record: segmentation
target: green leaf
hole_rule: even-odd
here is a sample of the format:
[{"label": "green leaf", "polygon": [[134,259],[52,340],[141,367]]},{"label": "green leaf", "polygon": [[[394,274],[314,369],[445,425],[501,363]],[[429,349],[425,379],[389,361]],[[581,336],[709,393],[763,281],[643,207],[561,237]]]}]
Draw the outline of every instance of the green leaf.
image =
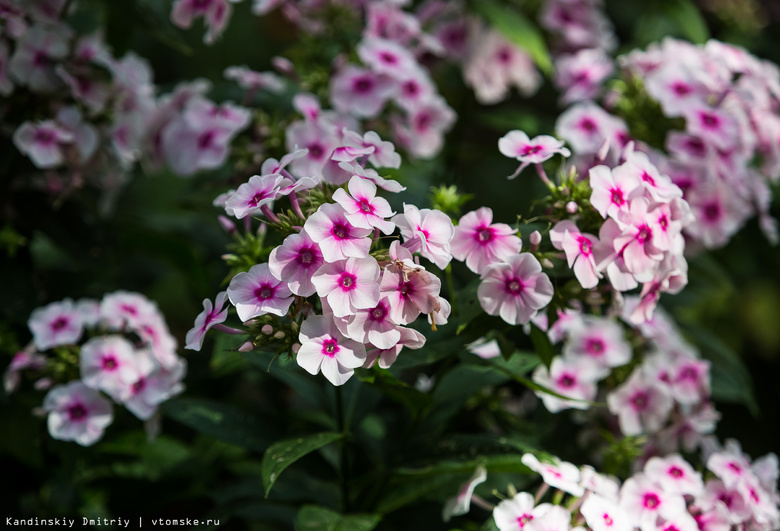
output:
[{"label": "green leaf", "polygon": [[509,6],[503,5],[492,0],[481,0],[473,4],[478,12],[482,14],[489,22],[493,26],[509,40],[524,49],[531,57],[542,71],[548,75],[552,74],[553,68],[551,58],[543,37],[537,26],[518,11]]},{"label": "green leaf", "polygon": [[304,456],[330,443],[343,438],[343,433],[325,432],[319,434],[278,442],[269,447],[262,458],[262,474],[266,498],[281,473],[290,465]]},{"label": "green leaf", "polygon": [[555,355],[554,349],[548,335],[536,326],[535,324],[531,323],[530,338],[534,346],[536,352],[539,356],[544,364],[549,368]]},{"label": "green leaf", "polygon": [[199,432],[233,444],[259,452],[263,452],[273,439],[272,428],[260,417],[236,407],[203,399],[187,398],[179,398],[165,402],[162,407],[163,412],[168,416],[194,429]]},{"label": "green leaf", "polygon": [[709,38],[709,30],[699,10],[691,0],[669,0],[664,10],[667,17],[674,22],[684,36],[694,43],[699,44],[704,44]]},{"label": "green leaf", "polygon": [[329,509],[317,506],[308,505],[301,508],[298,514],[295,527],[296,531],[371,531],[378,525],[381,520],[381,515],[369,514],[342,515]]},{"label": "green leaf", "polygon": [[421,411],[433,404],[433,399],[429,394],[423,393],[411,386],[397,379],[389,370],[381,369],[376,369],[370,373],[373,378],[371,384],[383,394],[392,400],[407,407],[410,411],[415,412]]}]

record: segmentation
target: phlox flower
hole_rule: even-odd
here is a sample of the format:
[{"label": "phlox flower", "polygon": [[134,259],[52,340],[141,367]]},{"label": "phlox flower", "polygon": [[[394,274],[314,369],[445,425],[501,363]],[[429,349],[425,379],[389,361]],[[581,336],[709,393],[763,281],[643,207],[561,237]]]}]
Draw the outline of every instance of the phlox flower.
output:
[{"label": "phlox flower", "polygon": [[230,3],[237,0],[176,0],[172,8],[171,17],[171,21],[177,26],[185,29],[190,27],[195,17],[202,16],[208,29],[204,37],[204,43],[211,44],[224,30],[230,17],[231,11]]},{"label": "phlox flower", "polygon": [[101,320],[113,329],[135,328],[159,316],[159,311],[155,303],[138,293],[119,290],[104,296],[100,304],[100,312]]},{"label": "phlox flower", "polygon": [[536,391],[535,394],[541,399],[548,411],[554,413],[570,408],[585,410],[591,408],[587,401],[592,401],[596,398],[597,387],[596,383],[603,373],[598,364],[586,358],[568,359],[561,357],[554,357],[549,369],[543,365],[538,366],[532,376],[534,382],[568,399],[563,399],[542,391]]},{"label": "phlox flower", "polygon": [[227,300],[227,292],[224,291],[218,294],[213,305],[210,299],[203,299],[203,310],[195,319],[193,328],[188,331],[185,338],[186,343],[185,348],[191,350],[200,351],[207,331],[216,324],[222,323],[227,319],[228,309],[224,307]]},{"label": "phlox flower", "polygon": [[647,212],[654,207],[644,198],[636,198],[631,201],[627,211],[621,213],[618,220],[622,233],[614,239],[613,245],[616,252],[621,253],[627,268],[639,282],[649,282],[652,278],[659,263],[663,258],[663,253],[654,244],[654,232],[649,222],[650,218]]},{"label": "phlox flower", "polygon": [[671,376],[669,383],[673,398],[680,403],[686,405],[694,405],[709,398],[710,392],[710,364],[708,361],[692,358],[680,358],[674,364]]},{"label": "phlox flower", "polygon": [[366,37],[357,45],[357,53],[361,60],[374,71],[380,74],[384,74],[396,79],[401,79],[405,77],[407,72],[415,68],[417,64],[416,60],[409,50],[397,43],[386,39],[373,37]]},{"label": "phlox flower", "polygon": [[500,347],[496,339],[488,341],[485,337],[481,337],[473,342],[465,345],[469,352],[483,359],[490,359],[499,357],[501,353]]},{"label": "phlox flower", "polygon": [[238,273],[231,281],[227,290],[227,294],[231,302],[236,308],[238,315],[243,323],[250,319],[267,313],[282,316],[286,314],[293,299],[292,295],[286,283],[277,279],[270,271],[268,264],[259,264],[254,266],[247,272]]},{"label": "phlox flower", "polygon": [[396,87],[392,79],[386,76],[379,75],[369,70],[352,65],[347,65],[341,69],[332,77],[330,87],[330,100],[336,110],[363,118],[372,118],[377,116],[390,98],[394,95]]},{"label": "phlox flower", "polygon": [[223,74],[226,79],[235,80],[240,87],[250,91],[264,89],[276,93],[280,92],[285,88],[285,83],[283,79],[277,75],[271,72],[257,72],[252,70],[245,66],[232,66],[226,68]]},{"label": "phlox flower", "polygon": [[607,404],[610,412],[618,416],[621,431],[624,435],[629,436],[657,432],[664,424],[673,406],[673,401],[667,387],[649,378],[640,370],[635,370],[627,381],[614,391],[607,395]]},{"label": "phlox flower", "polygon": [[442,510],[442,518],[444,522],[448,522],[454,516],[459,516],[469,513],[471,499],[477,485],[485,482],[487,478],[487,471],[483,466],[479,466],[471,477],[466,483],[462,485],[458,493],[455,497],[448,499],[445,503]]},{"label": "phlox flower", "polygon": [[83,322],[71,299],[64,299],[63,301],[51,303],[43,307],[35,309],[28,320],[28,327],[31,331],[36,349],[43,351],[56,346],[74,344],[80,339],[83,332]]},{"label": "phlox flower", "polygon": [[564,147],[564,142],[548,135],[539,135],[530,140],[525,132],[518,130],[513,130],[502,137],[498,142],[499,151],[508,158],[515,158],[522,163],[531,164],[539,164],[549,159],[557,153],[565,157],[570,156],[570,151]]},{"label": "phlox flower", "polygon": [[444,142],[444,133],[451,128],[456,118],[455,112],[440,95],[436,94],[422,101],[408,112],[405,122],[395,121],[394,126],[394,131],[397,141],[403,145],[413,156],[428,159],[437,154],[441,149]]},{"label": "phlox flower", "polygon": [[507,258],[520,252],[522,245],[521,239],[516,236],[516,230],[506,224],[500,223],[492,224],[493,213],[491,209],[486,206],[463,216],[454,230],[451,247],[453,257],[466,263],[467,267],[475,273],[480,274],[491,264],[502,261]]},{"label": "phlox flower", "polygon": [[74,139],[73,134],[52,121],[48,120],[37,124],[26,121],[14,132],[13,141],[20,152],[28,156],[36,167],[44,169],[57,167],[65,161],[64,145],[72,143]]},{"label": "phlox flower", "polygon": [[697,498],[703,491],[704,485],[701,474],[693,469],[693,467],[678,454],[674,454],[663,457],[651,457],[644,466],[644,472],[651,481],[661,486],[666,493],[672,494],[689,495]]},{"label": "phlox flower", "polygon": [[135,331],[146,344],[151,354],[157,363],[168,369],[172,368],[179,360],[177,353],[177,343],[175,338],[170,332],[164,319],[160,313],[157,312],[144,322],[138,324]]},{"label": "phlox flower", "polygon": [[348,182],[349,195],[342,187],[335,191],[332,199],[343,207],[347,219],[353,227],[368,229],[378,228],[386,235],[392,234],[395,229],[395,224],[384,219],[394,214],[386,199],[376,196],[377,188],[373,182],[355,175]]},{"label": "phlox flower", "polygon": [[561,114],[556,123],[556,136],[565,140],[577,155],[587,155],[596,154],[601,148],[605,141],[609,141],[610,145],[618,149],[623,147],[629,139],[628,129],[623,120],[609,114],[600,107],[591,102],[574,104]]},{"label": "phlox flower", "polygon": [[524,492],[519,492],[512,498],[508,498],[503,500],[497,504],[493,511],[493,517],[497,526],[500,531],[527,531],[526,528],[531,529],[530,523],[539,515],[539,511],[535,509],[534,497],[530,493]]},{"label": "phlox flower", "polygon": [[95,152],[98,146],[98,134],[97,129],[87,122],[83,120],[83,116],[77,107],[73,106],[66,106],[59,109],[56,116],[57,120],[73,137],[73,144],[79,156],[79,162],[84,163],[90,159]]},{"label": "phlox flower", "polygon": [[349,322],[347,329],[349,337],[362,343],[369,343],[381,349],[389,349],[400,341],[401,335],[399,326],[390,319],[391,308],[388,299],[385,297],[380,299],[375,307],[358,310]]},{"label": "phlox flower", "polygon": [[397,87],[394,96],[394,101],[400,107],[408,112],[411,112],[433,96],[436,92],[435,86],[427,71],[420,67],[416,67],[408,70],[403,77],[397,79]]},{"label": "phlox flower", "polygon": [[572,54],[563,54],[556,61],[556,71],[555,84],[564,91],[561,97],[561,102],[567,104],[577,101],[593,100],[598,93],[602,82],[611,75],[614,69],[614,63],[607,55],[603,49],[584,49]]},{"label": "phlox flower", "polygon": [[527,453],[521,457],[522,463],[534,471],[541,475],[545,483],[553,487],[578,497],[584,495],[584,490],[580,484],[580,472],[578,468],[571,463],[558,460],[556,463],[542,463],[533,454]]},{"label": "phlox flower", "polygon": [[306,220],[303,228],[315,243],[319,244],[325,262],[333,262],[351,257],[356,258],[363,258],[368,256],[372,240],[368,237],[372,232],[370,228],[355,227],[347,217],[347,212],[340,204],[322,204],[319,209]]},{"label": "phlox flower", "polygon": [[286,147],[288,151],[294,151],[298,149],[306,149],[306,156],[293,160],[290,166],[292,172],[296,175],[303,175],[318,178],[322,178],[322,170],[333,151],[340,143],[333,127],[326,124],[323,119],[313,121],[296,121],[289,125],[286,131]]},{"label": "phlox flower", "polygon": [[110,402],[101,396],[99,392],[86,386],[80,381],[75,381],[68,384],[56,386],[49,390],[43,402],[43,410],[48,412],[48,429],[50,434],[54,439],[77,442],[80,446],[90,446],[101,438],[104,430],[113,420],[112,408]]},{"label": "phlox flower", "polygon": [[68,54],[68,44],[67,37],[62,30],[62,26],[49,29],[42,25],[35,25],[24,32],[16,43],[15,51],[8,63],[8,70],[17,83],[24,85],[37,92],[52,92],[62,85],[54,70],[54,65]]},{"label": "phlox flower", "polygon": [[710,455],[707,460],[707,468],[723,481],[726,486],[730,487],[734,487],[748,476],[752,474],[748,458],[737,449],[733,448],[728,449],[716,452]]},{"label": "phlox flower", "polygon": [[279,192],[282,187],[292,184],[289,180],[277,174],[269,174],[260,176],[256,175],[252,177],[245,183],[239,186],[235,193],[228,198],[225,204],[225,208],[232,210],[234,216],[239,219],[243,218],[250,215],[259,215],[262,205],[271,204],[279,196]]},{"label": "phlox flower", "polygon": [[619,484],[616,478],[596,472],[594,468],[588,465],[584,465],[580,468],[581,476],[581,484],[586,490],[607,500],[616,503],[619,497]]},{"label": "phlox flower", "polygon": [[752,515],[752,511],[749,504],[738,490],[734,486],[728,487],[723,481],[716,479],[711,479],[706,482],[703,493],[696,500],[696,504],[705,511],[715,509],[720,507],[724,509],[729,522],[733,526],[746,522]]},{"label": "phlox flower", "polygon": [[385,267],[380,283],[380,295],[389,299],[391,312],[390,317],[394,323],[407,324],[415,320],[422,313],[429,314],[439,311],[441,305],[439,295],[441,284],[440,279],[419,266],[411,265],[405,260],[395,260]]},{"label": "phlox flower", "polygon": [[129,393],[122,404],[137,417],[142,420],[148,420],[155,412],[159,404],[182,392],[184,388],[182,383],[186,370],[186,363],[184,359],[178,358],[176,364],[167,369],[159,366],[154,362],[147,352],[137,352],[136,360],[136,377],[129,389]]},{"label": "phlox flower", "polygon": [[630,150],[626,155],[626,161],[614,169],[615,180],[628,183],[639,180],[653,201],[668,202],[674,198],[682,198],[682,191],[674,184],[669,176],[662,174],[645,153]]},{"label": "phlox flower", "polygon": [[374,170],[370,168],[363,168],[361,165],[343,162],[338,165],[344,170],[353,176],[356,175],[375,184],[378,187],[386,191],[393,193],[397,193],[407,189],[397,181],[390,179],[386,179],[382,177]]},{"label": "phlox flower", "polygon": [[363,146],[361,141],[357,146],[347,144],[336,148],[332,153],[330,157],[323,167],[322,173],[322,177],[325,182],[339,186],[349,181],[353,174],[350,170],[352,167],[342,167],[342,163],[347,163],[357,165],[356,161],[372,154],[374,150],[374,146]]},{"label": "phlox flower", "polygon": [[563,357],[571,359],[584,358],[592,360],[602,369],[601,376],[606,376],[609,372],[609,368],[625,365],[631,360],[632,351],[630,346],[625,339],[622,327],[616,321],[588,316],[584,316],[571,326],[569,334],[563,349]]},{"label": "phlox flower", "polygon": [[645,84],[648,94],[658,101],[666,116],[681,116],[686,108],[702,100],[706,93],[705,88],[684,68],[679,65],[671,64],[659,68],[646,78]]},{"label": "phlox flower", "polygon": [[629,200],[639,196],[642,192],[640,181],[634,172],[614,172],[606,166],[601,165],[590,169],[589,174],[589,181],[592,191],[590,201],[593,206],[604,218],[609,217],[616,218],[619,212],[627,209]]},{"label": "phlox flower", "polygon": [[380,295],[378,280],[380,271],[377,261],[371,255],[363,258],[350,258],[324,264],[312,277],[312,281],[320,297],[326,299],[335,317],[343,317],[354,315],[358,310],[363,309],[373,308],[379,303]]},{"label": "phlox flower", "polygon": [[683,114],[686,119],[686,126],[688,132],[722,149],[729,149],[737,143],[739,138],[739,127],[734,117],[720,109],[709,107],[703,104],[693,104],[684,109]]},{"label": "phlox flower", "polygon": [[500,315],[508,324],[523,324],[529,321],[552,300],[553,287],[547,275],[542,272],[542,266],[530,252],[511,256],[504,261],[492,265],[485,269],[481,276],[482,280],[477,293],[482,308],[490,315]]},{"label": "phlox flower", "polygon": [[93,337],[82,346],[79,355],[79,362],[82,380],[85,385],[96,390],[102,390],[117,401],[123,400],[135,375],[135,350],[132,344],[122,336],[116,335]]},{"label": "phlox flower", "polygon": [[313,375],[322,371],[323,375],[334,385],[343,385],[354,373],[354,369],[362,366],[366,356],[365,348],[362,344],[346,338],[336,327],[328,316],[313,316],[308,318],[302,323],[299,337],[301,346],[296,356],[297,363],[308,372]]},{"label": "phlox flower", "polygon": [[324,261],[319,245],[313,241],[306,231],[302,230],[299,234],[292,234],[285,239],[282,245],[277,247],[271,252],[268,263],[271,273],[278,279],[286,282],[291,292],[300,296],[307,297],[315,293],[316,289],[312,281],[313,274],[323,265]]},{"label": "phlox flower", "polygon": [[[373,147],[374,151],[370,154],[368,159],[371,164],[379,168],[396,168],[400,167],[401,161],[401,157],[395,150],[393,143],[389,141],[382,140],[376,132],[372,131],[367,131],[359,142],[365,147]],[[349,137],[348,132],[344,135],[346,141]],[[357,133],[353,134],[359,137]]]},{"label": "phlox flower", "polygon": [[632,515],[633,523],[645,531],[655,530],[658,518],[673,519],[686,512],[686,505],[682,495],[668,492],[643,473],[637,473],[625,481],[621,488],[620,495],[620,505],[626,513]]},{"label": "phlox flower", "polygon": [[403,348],[418,349],[425,345],[426,339],[422,334],[413,329],[399,326],[398,329],[400,333],[400,340],[394,345],[387,349],[383,349],[377,348],[369,350],[363,368],[371,368],[376,362],[383,369],[387,369],[396,361],[399,354]]},{"label": "phlox flower", "polygon": [[10,364],[3,375],[3,387],[6,393],[10,394],[18,389],[20,382],[20,375],[21,371],[27,369],[36,370],[40,370],[45,368],[47,360],[46,356],[38,353],[25,351],[19,351],[14,355]]},{"label": "phlox flower", "polygon": [[437,265],[440,269],[444,269],[451,260],[450,245],[454,233],[454,229],[451,219],[445,214],[437,210],[425,209],[420,210],[415,206],[404,203],[404,213],[395,216],[391,219],[398,227],[404,240],[404,246],[412,253],[417,252]]},{"label": "phlox flower", "polygon": [[580,510],[581,513],[589,527],[593,531],[632,531],[634,527],[631,522],[629,515],[614,501],[608,499],[596,494],[591,494],[585,498]]},{"label": "phlox flower", "polygon": [[593,249],[598,245],[598,239],[593,235],[580,232],[575,223],[569,220],[565,220],[557,223],[550,232],[550,238],[553,245],[556,249],[563,250],[566,256],[568,265],[573,271],[577,279],[585,290],[598,286],[599,279],[603,276],[598,269]]},{"label": "phlox flower", "polygon": [[750,213],[750,208],[737,194],[731,193],[722,186],[713,184],[699,187],[686,197],[696,221],[685,226],[685,233],[709,249],[721,247],[742,227]]},{"label": "phlox flower", "polygon": [[638,283],[636,279],[626,266],[622,250],[615,252],[615,239],[622,235],[622,230],[616,221],[612,218],[608,218],[599,230],[599,241],[594,251],[596,262],[600,270],[604,271],[609,279],[613,288],[618,291],[628,291],[637,287]]}]

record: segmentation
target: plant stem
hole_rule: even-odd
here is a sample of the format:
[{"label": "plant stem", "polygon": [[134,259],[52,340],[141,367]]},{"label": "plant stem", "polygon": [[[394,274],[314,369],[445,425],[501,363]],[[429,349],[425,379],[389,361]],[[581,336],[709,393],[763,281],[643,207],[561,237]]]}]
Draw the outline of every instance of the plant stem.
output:
[{"label": "plant stem", "polygon": [[340,505],[340,511],[343,515],[349,510],[348,489],[348,456],[346,443],[347,429],[344,417],[343,395],[342,386],[335,387],[336,404],[335,402],[337,429],[345,436],[339,442],[340,455],[339,464],[339,478],[341,494]]}]

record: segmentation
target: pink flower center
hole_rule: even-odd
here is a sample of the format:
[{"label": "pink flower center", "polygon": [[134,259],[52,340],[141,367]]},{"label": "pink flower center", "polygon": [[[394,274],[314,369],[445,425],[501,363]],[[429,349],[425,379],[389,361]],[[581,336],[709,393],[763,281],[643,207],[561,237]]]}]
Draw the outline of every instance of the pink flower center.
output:
[{"label": "pink flower center", "polygon": [[254,296],[260,301],[264,301],[273,298],[275,292],[275,288],[269,284],[263,284],[255,289]]},{"label": "pink flower center", "polygon": [[717,202],[710,202],[704,206],[703,211],[704,216],[708,221],[713,222],[718,221],[721,217],[721,213],[722,215],[720,204]]},{"label": "pink flower center", "polygon": [[723,492],[718,496],[718,500],[719,500],[724,503],[724,504],[727,508],[731,508],[731,507],[733,503],[733,498],[730,494]]},{"label": "pink flower center", "polygon": [[136,394],[144,390],[146,386],[146,379],[144,378],[140,378],[139,380],[134,383],[131,387],[133,395],[134,394]]},{"label": "pink flower center", "polygon": [[656,509],[660,504],[660,499],[656,494],[652,493],[646,493],[643,498],[643,503],[646,508],[651,509]]},{"label": "pink flower center", "polygon": [[215,135],[214,131],[206,131],[198,137],[198,149],[207,149],[212,147]]},{"label": "pink flower center", "polygon": [[268,191],[264,190],[263,191],[259,191],[254,195],[250,201],[250,205],[256,206],[262,201],[268,197]]},{"label": "pink flower center", "polygon": [[643,244],[652,238],[652,231],[647,225],[643,225],[639,227],[638,232],[636,236],[637,241],[641,244]]},{"label": "pink flower center", "polygon": [[517,522],[520,527],[522,528],[528,523],[534,519],[534,516],[526,513],[521,516],[517,518]]},{"label": "pink flower center", "polygon": [[349,235],[349,226],[341,222],[334,223],[331,231],[332,235],[337,239],[341,240],[348,239]]},{"label": "pink flower center", "polygon": [[88,412],[82,403],[78,403],[69,406],[67,411],[69,420],[74,421],[81,421],[87,417]]},{"label": "pink flower center", "polygon": [[684,96],[688,94],[692,91],[690,87],[686,84],[678,81],[672,85],[672,89],[674,93],[680,96]]},{"label": "pink flower center", "polygon": [[504,64],[508,64],[512,58],[512,52],[510,48],[506,47],[502,47],[502,48],[498,50],[497,54],[498,61]]},{"label": "pink flower center", "polygon": [[432,116],[427,112],[420,112],[414,117],[415,129],[419,132],[424,132],[428,130],[432,122]]},{"label": "pink flower center", "polygon": [[742,472],[742,467],[734,462],[730,462],[727,467],[732,471],[738,473],[736,474],[741,474]]},{"label": "pink flower center", "polygon": [[597,129],[597,125],[595,121],[588,117],[584,117],[579,123],[580,128],[588,133],[594,133]]},{"label": "pink flower center", "polygon": [[361,198],[358,202],[359,207],[362,212],[367,213],[371,213],[373,212],[373,208],[372,206],[367,199],[363,198]]},{"label": "pink flower center", "polygon": [[570,388],[574,386],[576,382],[576,379],[573,375],[565,374],[558,378],[557,382],[560,387],[565,388]]},{"label": "pink flower center", "polygon": [[416,81],[410,80],[403,83],[402,88],[404,94],[410,97],[414,97],[418,95],[420,91],[420,88]]},{"label": "pink flower center", "polygon": [[588,239],[580,235],[577,239],[579,246],[580,253],[586,256],[590,256],[592,254],[591,243]]},{"label": "pink flower center", "polygon": [[138,315],[138,311],[136,307],[128,304],[123,304],[120,306],[120,310],[124,312],[133,316],[137,316]]},{"label": "pink flower center", "polygon": [[622,206],[625,202],[622,190],[615,188],[611,190],[611,202],[618,206]]},{"label": "pink flower center", "polygon": [[359,93],[364,94],[369,92],[373,89],[374,85],[373,81],[370,77],[366,76],[362,76],[354,79],[352,85],[353,91]]},{"label": "pink flower center", "polygon": [[68,325],[69,321],[66,317],[62,316],[51,322],[50,327],[53,332],[57,332],[62,330]]},{"label": "pink flower center", "polygon": [[659,218],[658,223],[660,227],[664,230],[666,230],[668,226],[669,222],[668,217],[664,214]]},{"label": "pink flower center", "polygon": [[103,356],[102,360],[102,368],[107,371],[112,371],[116,368],[118,364],[115,357],[113,355]]},{"label": "pink flower center", "polygon": [[507,292],[513,295],[519,295],[522,291],[524,287],[522,280],[516,277],[511,277],[506,279],[505,284],[505,288]]},{"label": "pink flower center", "polygon": [[315,143],[308,146],[307,145],[309,157],[318,160],[322,158],[324,154],[324,148],[321,144]]},{"label": "pink flower center", "polygon": [[50,61],[48,55],[43,51],[36,51],[33,56],[33,65],[37,67],[45,67],[49,65]]},{"label": "pink flower center", "polygon": [[634,408],[639,411],[646,409],[648,405],[648,398],[647,393],[643,392],[638,392],[632,397],[630,401]]},{"label": "pink flower center", "polygon": [[380,60],[385,63],[389,65],[395,65],[398,61],[397,56],[388,51],[384,51],[379,54]]},{"label": "pink flower center", "polygon": [[642,176],[641,176],[643,181],[647,183],[651,186],[655,186],[655,181],[651,175],[647,172],[643,170]]},{"label": "pink flower center", "polygon": [[683,470],[678,467],[674,466],[668,470],[668,474],[673,477],[676,478],[681,478],[684,474]]},{"label": "pink flower center", "polygon": [[592,338],[587,340],[585,347],[587,353],[594,356],[598,356],[602,355],[605,350],[605,346],[603,340],[596,338]]},{"label": "pink flower center", "polygon": [[50,145],[56,143],[56,136],[53,131],[48,129],[43,128],[38,130],[37,130],[34,136],[34,141],[39,144],[46,145]]},{"label": "pink flower center", "polygon": [[341,287],[343,291],[350,291],[356,288],[356,276],[347,272],[341,274],[338,282]]},{"label": "pink flower center", "polygon": [[371,309],[370,316],[371,320],[376,321],[384,321],[387,314],[387,310],[384,306],[380,304],[372,310]]},{"label": "pink flower center", "polygon": [[315,253],[313,249],[309,248],[302,248],[297,255],[296,260],[299,264],[305,267],[310,266],[314,262],[315,258]]},{"label": "pink flower center", "polygon": [[686,367],[679,373],[679,380],[687,380],[694,381],[698,379],[698,372],[692,367]]},{"label": "pink flower center", "polygon": [[322,354],[332,358],[339,350],[339,348],[336,340],[332,339],[328,339],[323,342],[322,349]]},{"label": "pink flower center", "polygon": [[542,146],[538,145],[527,145],[523,147],[523,155],[527,155],[539,153],[542,150]]},{"label": "pink flower center", "polygon": [[686,143],[686,147],[695,157],[700,157],[704,156],[706,149],[704,142],[700,139],[696,138],[689,138]]},{"label": "pink flower center", "polygon": [[493,240],[494,236],[493,230],[488,227],[485,227],[478,229],[476,233],[478,242],[482,244],[485,244]]},{"label": "pink flower center", "polygon": [[614,522],[613,520],[608,513],[604,513],[602,517],[605,525],[608,526],[612,526]]},{"label": "pink flower center", "polygon": [[406,299],[408,299],[411,293],[415,291],[413,286],[412,286],[410,282],[404,282],[400,285],[398,290],[402,297]]},{"label": "pink flower center", "polygon": [[700,115],[701,122],[706,128],[711,129],[717,129],[720,125],[720,118],[716,115],[711,113],[703,112]]}]

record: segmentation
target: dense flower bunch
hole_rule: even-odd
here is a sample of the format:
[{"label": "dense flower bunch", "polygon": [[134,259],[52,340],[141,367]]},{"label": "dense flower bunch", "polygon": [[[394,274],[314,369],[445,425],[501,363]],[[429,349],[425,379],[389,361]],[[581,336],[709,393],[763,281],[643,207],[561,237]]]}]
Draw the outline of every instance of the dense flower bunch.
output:
[{"label": "dense flower bunch", "polygon": [[[255,175],[237,189],[217,198],[228,214],[248,222],[251,216],[263,216],[269,225],[287,229],[290,234],[267,254],[267,262],[256,264],[233,277],[225,294],[220,294],[213,306],[208,299],[187,338],[187,348],[200,349],[205,332],[213,326],[228,332],[234,331],[222,325],[228,314],[222,307],[228,299],[245,325],[260,332],[254,341],[262,345],[276,341],[296,354],[297,363],[313,375],[321,371],[333,385],[342,385],[353,375],[355,367],[391,366],[403,348],[421,348],[426,338],[408,325],[425,313],[433,326],[445,323],[450,310],[448,302],[439,296],[441,282],[412,256],[416,253],[443,269],[452,258],[450,248],[453,231],[451,219],[441,212],[404,203],[404,212],[395,215],[386,199],[378,195],[379,190],[398,192],[403,189],[397,182],[382,178],[374,168],[397,166],[401,162],[391,143],[382,140],[373,131],[362,135],[344,128],[338,143],[331,147],[325,165],[318,168],[309,163],[310,148],[295,151],[280,159],[265,160],[262,175]],[[286,195],[293,210],[274,214],[272,204]],[[388,248],[381,245],[380,234],[390,235],[398,228],[403,242],[395,240]]]},{"label": "dense flower bunch", "polygon": [[[702,456],[707,470],[703,475],[679,454],[649,458],[644,466],[621,484],[616,478],[600,474],[588,465],[580,467],[555,459],[541,461],[531,454],[523,455],[522,462],[542,477],[543,483],[535,496],[528,492],[519,492],[497,504],[493,510],[493,518],[500,531],[516,531],[590,529],[596,531],[671,530],[728,530],[732,529],[771,530],[780,526],[780,513],[777,508],[778,460],[776,454],[769,454],[752,463],[735,441],[730,441],[721,449],[713,440],[713,447]],[[541,502],[550,488],[558,493],[552,502]],[[470,482],[470,498],[475,486],[487,478],[483,475]],[[460,513],[468,511],[468,499]]]},{"label": "dense flower bunch", "polygon": [[136,293],[118,291],[104,296],[102,300],[82,299],[75,301],[67,299],[38,308],[31,314],[28,325],[34,339],[25,350],[16,354],[4,376],[5,391],[11,393],[20,386],[22,371],[35,377],[35,389],[48,390],[41,409],[48,417],[49,432],[54,439],[74,441],[83,446],[92,445],[101,438],[105,429],[113,420],[112,401],[126,408],[138,418],[145,421],[151,420],[160,404],[183,390],[182,382],[186,369],[185,360],[176,354],[176,343],[155,303]]},{"label": "dense flower bunch", "polygon": [[[771,196],[770,186],[780,175],[779,133],[780,73],[775,65],[758,59],[740,48],[712,40],[702,47],[672,39],[667,39],[645,51],[635,51],[618,59],[625,83],[605,96],[603,108],[588,100],[575,104],[559,117],[557,128],[561,137],[571,145],[578,170],[584,171],[595,163],[599,149],[608,141],[613,161],[633,135],[637,135],[636,150],[642,153],[681,190],[697,222],[688,224],[684,231],[686,237],[697,245],[712,248],[723,246],[749,218],[758,214],[762,228],[772,242],[777,240],[776,222],[768,213]],[[596,97],[610,69],[602,54],[585,56],[559,73],[559,84],[566,88],[564,102]],[[661,127],[649,124],[658,119],[666,120]],[[632,125],[630,129],[626,122],[613,114],[624,116]]]},{"label": "dense flower bunch", "polygon": [[39,2],[4,2],[2,16],[6,22],[0,38],[0,92],[11,106],[15,96],[21,100],[31,93],[42,106],[29,114],[8,114],[18,123],[12,124],[14,145],[44,174],[40,185],[54,196],[70,193],[86,182],[110,192],[125,181],[135,163],[140,160],[151,170],[159,169],[166,164],[178,175],[189,175],[199,170],[220,168],[226,161],[231,140],[249,124],[249,111],[231,104],[217,105],[205,97],[210,83],[203,81],[182,84],[170,94],[158,95],[150,65],[132,52],[121,58],[114,57],[99,33],[79,36],[65,21],[65,1],[47,0]]}]

